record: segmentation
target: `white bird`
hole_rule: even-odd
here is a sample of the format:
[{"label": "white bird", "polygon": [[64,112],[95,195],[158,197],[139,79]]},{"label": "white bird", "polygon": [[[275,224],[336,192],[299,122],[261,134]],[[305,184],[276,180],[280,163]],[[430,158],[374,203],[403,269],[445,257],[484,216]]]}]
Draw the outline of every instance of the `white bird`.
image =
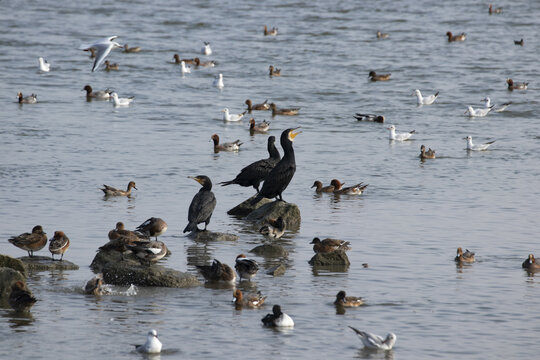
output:
[{"label": "white bird", "polygon": [[38,59],[39,63],[39,70],[43,72],[49,72],[50,70],[50,65],[43,57],[39,57]]},{"label": "white bird", "polygon": [[502,112],[513,102],[504,103],[497,107],[496,106],[491,104],[491,101],[489,97],[487,97],[481,100],[482,101],[485,103],[485,108],[492,108],[493,106],[493,110],[496,112]]},{"label": "white bird", "polygon": [[112,41],[119,36],[112,36],[107,38],[102,39],[92,44],[86,45],[82,45],[78,48],[86,51],[92,48],[96,51],[96,55],[94,63],[92,69],[93,73],[103,62],[107,56],[113,48],[124,48],[119,43]]},{"label": "white bird", "polygon": [[129,104],[133,101],[134,97],[124,98],[119,98],[117,93],[116,92],[112,92],[114,93],[111,93],[111,97],[113,100],[113,105],[116,106],[129,106]]},{"label": "white bird", "polygon": [[439,92],[436,92],[435,94],[424,97],[422,95],[420,91],[421,90],[416,89],[411,95],[416,95],[417,97],[417,104],[420,105],[429,105],[433,103],[435,101],[439,94]]},{"label": "white bird", "polygon": [[377,335],[361,331],[351,326],[349,326],[360,338],[365,347],[372,349],[391,350],[395,343],[397,338],[395,334],[391,333],[388,333],[385,339]]},{"label": "white bird", "polygon": [[402,141],[408,140],[412,135],[414,132],[415,134],[415,130],[413,130],[407,133],[396,133],[394,124],[393,126],[392,124],[391,126],[387,128],[389,131],[389,140]]},{"label": "white bird", "polygon": [[204,42],[204,47],[201,48],[201,52],[203,55],[207,55],[207,56],[212,54],[212,50],[209,42]]},{"label": "white bird", "polygon": [[493,104],[491,107],[487,108],[481,108],[475,109],[471,106],[468,106],[468,108],[466,112],[465,110],[465,114],[468,114],[469,117],[483,117],[487,115],[493,108]]},{"label": "white bird", "polygon": [[218,88],[221,89],[224,87],[223,76],[221,73],[214,79],[213,84],[213,86]]},{"label": "white bird", "polygon": [[184,61],[182,59],[181,64],[181,71],[183,76],[186,73],[191,73],[191,71],[190,67],[186,67],[186,65]]},{"label": "white bird", "polygon": [[236,122],[241,120],[247,111],[247,110],[242,113],[236,114],[230,114],[228,108],[226,108],[221,111],[224,113],[223,118],[224,121],[231,122]]},{"label": "white bird", "polygon": [[147,339],[144,345],[135,345],[138,352],[150,354],[155,354],[160,353],[162,348],[162,344],[158,338],[156,330],[152,329],[148,333]]},{"label": "white bird", "polygon": [[472,151],[482,151],[487,150],[489,146],[495,142],[496,140],[491,141],[486,143],[477,145],[478,144],[473,144],[471,136],[468,136],[463,139],[467,140],[467,150]]}]

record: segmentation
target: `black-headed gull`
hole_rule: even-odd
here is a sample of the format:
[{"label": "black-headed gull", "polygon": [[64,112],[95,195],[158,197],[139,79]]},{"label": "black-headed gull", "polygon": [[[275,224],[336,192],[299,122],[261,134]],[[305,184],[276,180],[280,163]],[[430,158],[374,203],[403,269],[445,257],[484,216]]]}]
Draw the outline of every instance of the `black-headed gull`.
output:
[{"label": "black-headed gull", "polygon": [[237,114],[230,114],[228,108],[225,108],[221,111],[224,113],[223,116],[223,121],[232,122],[236,122],[241,120],[247,111],[247,110],[241,113]]},{"label": "black-headed gull", "polygon": [[495,105],[491,104],[491,101],[489,97],[487,97],[481,100],[482,101],[485,103],[485,108],[489,108],[493,107],[493,110],[496,112],[502,112],[513,102],[510,102],[504,103],[499,106],[500,105]]},{"label": "black-headed gull", "polygon": [[436,92],[435,94],[423,97],[420,91],[421,90],[416,89],[411,95],[416,95],[417,97],[417,104],[420,105],[429,105],[434,103],[439,94],[439,92]]},{"label": "black-headed gull", "polygon": [[397,338],[395,334],[391,333],[388,333],[385,339],[377,335],[366,332],[361,331],[351,326],[348,326],[354,331],[355,331],[360,338],[365,347],[370,349],[387,350],[391,350],[395,343]]},{"label": "black-headed gull", "polygon": [[117,93],[115,92],[111,93],[111,95],[113,101],[113,105],[116,106],[129,106],[132,101],[133,101],[134,97],[124,98],[119,98]]},{"label": "black-headed gull", "polygon": [[471,136],[468,136],[463,139],[467,140],[467,147],[466,149],[470,151],[482,151],[487,150],[490,145],[493,144],[496,140],[491,141],[483,144],[473,144]]},{"label": "black-headed gull", "polygon": [[156,354],[160,353],[162,348],[162,344],[158,338],[157,331],[153,329],[148,332],[148,334],[147,339],[144,345],[135,345],[138,352],[150,354]]},{"label": "black-headed gull", "polygon": [[107,56],[112,50],[114,48],[123,48],[123,46],[118,43],[113,41],[115,39],[119,36],[113,36],[99,40],[92,44],[82,45],[78,48],[86,51],[92,48],[96,51],[96,57],[92,69],[93,73],[104,61]]},{"label": "black-headed gull", "polygon": [[468,106],[468,108],[465,112],[464,114],[468,114],[469,117],[483,117],[487,115],[493,108],[493,106],[492,106],[488,108],[480,108],[474,109],[472,106]]},{"label": "black-headed gull", "polygon": [[223,76],[221,73],[214,79],[213,84],[213,86],[219,88],[217,89],[222,89],[224,87]]},{"label": "black-headed gull", "polygon": [[43,72],[49,72],[50,70],[50,65],[43,57],[39,57],[38,59],[39,65],[39,70]]},{"label": "black-headed gull", "polygon": [[210,46],[210,42],[204,42],[204,46],[201,49],[201,54],[206,55],[208,55],[207,56],[212,54],[212,50]]},{"label": "black-headed gull", "polygon": [[187,73],[191,73],[191,70],[189,66],[188,68],[183,60],[182,60],[180,64],[181,66],[181,72],[183,76]]},{"label": "black-headed gull", "polygon": [[387,128],[389,131],[389,140],[401,141],[405,141],[409,139],[415,131],[415,130],[405,133],[396,133],[396,130],[394,125],[389,125],[391,126]]}]

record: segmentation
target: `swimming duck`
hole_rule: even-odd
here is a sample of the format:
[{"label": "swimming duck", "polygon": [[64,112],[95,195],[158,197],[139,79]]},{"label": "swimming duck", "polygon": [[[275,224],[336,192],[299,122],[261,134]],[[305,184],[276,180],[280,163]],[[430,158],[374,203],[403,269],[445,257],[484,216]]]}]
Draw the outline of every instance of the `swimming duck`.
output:
[{"label": "swimming duck", "polygon": [[249,130],[251,135],[255,134],[256,133],[266,133],[269,129],[269,127],[270,123],[265,120],[262,121],[264,122],[256,123],[254,119],[255,118],[251,118],[249,122],[250,126]]},{"label": "swimming duck", "polygon": [[191,69],[190,67],[186,67],[186,65],[184,61],[181,61],[180,66],[181,64],[181,71],[182,75],[183,75],[187,73],[191,73]]},{"label": "swimming duck", "polygon": [[185,64],[193,64],[195,63],[195,59],[181,59],[179,55],[180,54],[174,54],[173,56],[173,60],[174,58],[176,64],[181,64],[181,63],[183,60]]},{"label": "swimming duck", "polygon": [[132,101],[133,103],[134,97],[123,98],[119,98],[117,93],[116,92],[112,92],[111,95],[111,97],[113,101],[113,106],[117,107],[122,106],[129,106]]},{"label": "swimming duck", "polygon": [[216,63],[216,62],[212,60],[210,61],[201,62],[199,58],[197,57],[193,59],[193,62],[195,66],[210,67],[215,67]]},{"label": "swimming duck", "polygon": [[263,297],[260,291],[255,294],[249,294],[244,298],[242,291],[239,289],[235,289],[233,292],[234,303],[236,308],[240,309],[244,306],[251,308],[260,308],[264,303],[267,296]]},{"label": "swimming duck", "polygon": [[368,75],[371,81],[375,82],[376,81],[386,81],[390,80],[391,74],[389,73],[387,74],[377,75],[375,71],[370,71]]},{"label": "swimming duck", "polygon": [[286,229],[286,225],[284,220],[281,216],[276,219],[268,219],[266,225],[262,226],[259,230],[260,233],[272,239],[278,239],[282,237]]},{"label": "swimming duck", "polygon": [[219,143],[219,137],[216,133],[211,136],[211,139],[214,143],[214,152],[217,153],[220,151],[225,151],[234,152],[239,151],[240,147],[242,144],[239,139],[233,142],[231,142]]},{"label": "swimming duck", "polygon": [[509,91],[518,90],[526,90],[528,86],[528,82],[514,83],[514,82],[511,78],[507,79],[508,89]]},{"label": "swimming duck", "polygon": [[334,192],[335,187],[334,186],[331,182],[331,184],[327,186],[323,186],[322,182],[321,182],[317,180],[317,181],[314,182],[311,188],[315,188],[316,193],[327,193]]},{"label": "swimming duck", "polygon": [[281,69],[275,68],[271,65],[269,67],[269,76],[281,76],[281,72],[280,74]]},{"label": "swimming duck", "polygon": [[278,33],[278,28],[274,27],[270,30],[269,31],[266,25],[264,27],[264,36],[276,36]]},{"label": "swimming duck", "polygon": [[334,187],[334,188],[332,192],[339,191],[341,190],[344,184],[345,183],[341,183],[338,179],[332,179],[330,185]]},{"label": "swimming duck", "polygon": [[91,279],[86,283],[85,288],[84,290],[85,294],[90,295],[100,296],[104,294],[105,292],[102,286],[103,286],[103,275],[100,273]]},{"label": "swimming duck", "polygon": [[212,50],[210,46],[210,42],[204,42],[204,45],[201,49],[201,54],[208,56],[212,54]]},{"label": "swimming duck", "polygon": [[270,108],[270,105],[267,103],[268,99],[266,99],[263,103],[259,104],[252,105],[252,101],[249,99],[248,98],[245,102],[245,103],[248,107],[247,111],[248,111],[250,114],[252,110],[262,111],[271,109]]},{"label": "swimming duck", "polygon": [[274,305],[272,310],[272,314],[268,314],[263,318],[261,320],[265,326],[272,327],[294,327],[294,322],[290,316],[284,313],[282,313],[280,305]]},{"label": "swimming duck", "polygon": [[119,69],[119,64],[117,63],[112,64],[108,61],[110,60],[105,60],[105,70],[108,71],[118,71]]},{"label": "swimming duck", "polygon": [[49,241],[49,250],[52,256],[52,260],[55,261],[54,256],[59,254],[62,256],[58,261],[62,261],[64,253],[67,251],[70,245],[70,241],[63,231],[55,231],[54,236]]},{"label": "swimming duck", "polygon": [[351,326],[348,327],[355,331],[360,338],[363,344],[366,348],[380,350],[391,350],[395,344],[396,340],[396,335],[392,333],[388,333],[385,339],[377,335],[361,331]]},{"label": "swimming duck", "polygon": [[8,241],[15,246],[28,252],[29,257],[33,257],[33,252],[41,250],[47,243],[47,237],[41,225],[37,225],[32,228],[32,233],[24,233],[17,236],[11,237]]},{"label": "swimming duck", "polygon": [[273,117],[277,115],[286,115],[288,116],[297,115],[300,109],[301,108],[282,108],[278,109],[274,102],[270,104],[270,108],[272,111],[272,115]]},{"label": "swimming duck", "polygon": [[532,272],[540,270],[540,264],[536,263],[536,262],[535,258],[533,254],[529,254],[528,258],[522,263],[522,268],[527,269],[527,270]]},{"label": "swimming duck", "polygon": [[454,36],[452,33],[453,32],[448,31],[446,34],[446,35],[448,38],[448,42],[452,42],[465,41],[466,37],[466,34],[464,33],[459,34]]},{"label": "swimming duck", "polygon": [[383,123],[385,119],[384,116],[380,115],[372,114],[365,114],[357,113],[353,116],[359,121],[370,121],[374,122]]},{"label": "swimming duck", "polygon": [[155,237],[157,242],[157,237],[165,233],[168,227],[167,223],[163,219],[159,218],[151,217],[145,221],[135,229],[144,235],[151,237]]},{"label": "swimming duck", "polygon": [[410,95],[416,95],[417,97],[417,104],[420,105],[429,105],[434,103],[439,94],[439,92],[436,92],[435,94],[424,97],[422,95],[419,89],[417,89]]},{"label": "swimming duck", "polygon": [[218,73],[220,74],[215,78],[213,82],[213,86],[219,88],[217,89],[222,89],[224,86],[223,77],[222,73]]},{"label": "swimming duck", "polygon": [[130,244],[126,244],[126,248],[130,250],[138,257],[148,262],[156,262],[163,258],[167,253],[168,249],[164,243],[160,241],[135,241]]},{"label": "swimming duck", "polygon": [[466,115],[467,113],[469,117],[485,117],[493,108],[493,104],[491,107],[487,108],[479,108],[475,109],[471,106],[468,106],[468,108],[465,112]]},{"label": "swimming duck", "polygon": [[119,43],[112,41],[119,37],[117,36],[113,36],[99,40],[92,44],[86,45],[80,45],[79,49],[87,51],[92,48],[96,51],[97,55],[96,55],[92,69],[92,73],[100,66],[110,52],[115,48],[124,48]]},{"label": "swimming duck", "polygon": [[514,40],[514,44],[517,45],[522,46],[524,45],[524,41],[522,37],[521,40]]},{"label": "swimming duck", "polygon": [[114,188],[114,187],[103,184],[103,188],[99,189],[104,192],[105,196],[125,196],[130,197],[131,195],[131,189],[133,188],[137,190],[136,185],[134,181],[130,181],[127,186],[127,190],[122,190]]},{"label": "swimming duck", "polygon": [[89,85],[87,85],[82,89],[86,91],[86,94],[87,98],[93,98],[101,100],[107,100],[111,98],[111,95],[112,91],[108,89],[104,90],[97,91],[93,91],[92,87]]},{"label": "swimming duck", "polygon": [[309,243],[313,244],[313,251],[316,253],[329,253],[337,251],[345,251],[350,250],[350,242],[336,239],[332,239],[328,238],[321,241],[317,236]]},{"label": "swimming duck", "polygon": [[435,159],[435,151],[430,148],[426,152],[426,149],[424,145],[421,145],[421,152],[419,156],[422,159]]},{"label": "swimming duck", "polygon": [[50,65],[43,57],[39,57],[38,59],[39,65],[39,70],[42,72],[49,72],[50,70]]},{"label": "swimming duck", "polygon": [[378,39],[385,39],[389,37],[389,34],[387,33],[382,33],[381,31],[377,31],[377,33],[376,34]]},{"label": "swimming duck", "polygon": [[241,120],[245,114],[246,114],[247,110],[241,113],[237,114],[230,114],[228,108],[225,108],[221,111],[224,113],[223,117],[223,121],[230,122],[236,122]]},{"label": "swimming duck", "polygon": [[150,354],[156,354],[160,353],[162,348],[162,344],[158,338],[157,331],[153,329],[148,332],[146,343],[142,345],[135,345],[137,351],[141,353]]},{"label": "swimming duck", "polygon": [[362,297],[346,296],[346,292],[342,290],[337,293],[335,302],[333,303],[337,306],[348,307],[357,307],[364,304]]},{"label": "swimming duck", "polygon": [[492,5],[493,4],[489,4],[488,11],[489,15],[495,14],[499,14],[502,13],[503,10],[502,7],[496,8],[494,9]]},{"label": "swimming duck", "polygon": [[463,139],[467,140],[467,148],[465,148],[469,151],[482,151],[487,150],[490,145],[493,144],[496,140],[491,141],[483,144],[473,144],[472,141],[472,137],[470,136],[468,136]]},{"label": "swimming duck", "polygon": [[249,259],[243,254],[241,254],[236,257],[235,264],[235,268],[240,278],[241,282],[243,278],[245,279],[250,280],[255,276],[259,269],[259,266],[255,260]]},{"label": "swimming duck", "polygon": [[335,188],[334,190],[334,194],[345,195],[361,195],[367,187],[370,184],[357,183],[359,184],[357,184],[353,186],[343,188],[341,185],[339,189]]},{"label": "swimming duck", "polygon": [[128,44],[124,44],[124,52],[127,53],[136,53],[141,51],[141,48],[139,46],[133,47],[128,47]]},{"label": "swimming duck", "polygon": [[8,298],[8,303],[14,310],[19,311],[28,311],[34,304],[37,300],[27,288],[24,282],[20,281],[15,281],[11,286],[11,292]]},{"label": "swimming duck", "polygon": [[469,251],[467,248],[465,252],[464,253],[461,247],[457,247],[457,256],[455,257],[455,261],[459,263],[473,263],[475,260],[475,253]]},{"label": "swimming duck", "polygon": [[394,125],[392,125],[386,129],[390,130],[389,131],[389,140],[401,141],[405,141],[409,139],[415,132],[415,130],[405,133],[396,133],[395,129],[396,130]]},{"label": "swimming duck", "polygon": [[212,183],[209,177],[204,175],[193,177],[189,176],[189,178],[193,179],[202,185],[201,189],[195,194],[189,207],[188,216],[188,224],[183,231],[183,233],[190,232],[196,232],[200,231],[197,227],[199,223],[205,223],[204,231],[206,231],[216,205],[216,199],[214,193],[211,191],[212,187]]},{"label": "swimming duck", "polygon": [[211,266],[205,265],[202,266],[198,265],[196,266],[205,279],[206,281],[234,283],[236,278],[236,275],[232,268],[226,264],[222,263],[215,258]]},{"label": "swimming duck", "polygon": [[17,94],[18,102],[20,104],[32,104],[37,103],[37,95],[35,94],[30,95],[26,97],[23,97],[22,91]]}]

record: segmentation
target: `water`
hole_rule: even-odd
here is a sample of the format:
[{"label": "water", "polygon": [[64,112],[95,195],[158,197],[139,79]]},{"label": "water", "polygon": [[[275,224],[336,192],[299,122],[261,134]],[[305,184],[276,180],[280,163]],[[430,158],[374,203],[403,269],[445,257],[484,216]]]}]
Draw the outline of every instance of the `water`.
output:
[{"label": "water", "polygon": [[[0,309],[1,356],[12,358],[135,358],[131,344],[142,343],[149,328],[156,328],[165,347],[163,358],[322,358],[326,357],[410,359],[447,358],[526,358],[538,353],[539,304],[537,279],[523,272],[520,265],[529,253],[538,253],[539,143],[537,50],[540,41],[532,36],[540,23],[540,2],[515,0],[501,15],[487,15],[487,5],[469,1],[438,3],[423,1],[392,2],[253,1],[180,3],[161,0],[151,2],[105,1],[78,3],[64,1],[4,2],[0,14],[1,107],[0,182],[2,254],[25,255],[5,240],[40,223],[49,235],[63,229],[73,242],[65,258],[82,266],[78,271],[34,273],[27,281],[38,300],[28,318]],[[232,265],[236,256],[262,243],[254,226],[226,215],[226,211],[254,193],[251,188],[213,187],[218,201],[209,229],[240,234],[238,242],[202,244],[182,235],[190,200],[200,187],[186,176],[207,174],[215,183],[233,178],[242,167],[266,155],[266,135],[249,136],[248,123],[223,124],[221,109],[240,112],[247,97],[258,103],[267,98],[283,107],[301,106],[300,116],[271,118],[268,113],[254,112],[256,121],[271,120],[271,135],[278,137],[284,128],[303,126],[295,142],[297,172],[283,198],[300,206],[303,224],[297,233],[287,233],[281,243],[289,250],[286,275],[274,278],[259,273],[252,286],[268,296],[265,309],[236,311],[230,303],[233,291],[202,286],[190,289],[138,288],[136,295],[118,294],[97,298],[81,295],[81,289],[92,274],[88,266],[117,220],[133,228],[153,215],[167,220],[170,228],[162,238],[173,253],[163,264],[174,269],[196,273],[192,258],[219,259]],[[314,236],[351,240],[350,267],[346,272],[313,271],[307,262],[313,254],[309,243]],[[117,34],[120,42],[144,48],[140,54],[124,54],[115,49],[109,59],[120,64],[120,71],[90,73],[92,63],[78,44]],[[326,184],[335,177],[350,185],[360,181],[371,184],[362,197],[315,196],[309,188],[317,178]],[[182,78],[178,67],[169,63],[176,52],[182,57],[197,57],[203,41],[210,41],[218,68],[194,70]],[[348,325],[383,335],[390,331],[397,333],[397,345],[391,353],[367,353]],[[113,88],[122,96],[136,96],[130,108],[114,109],[109,102],[86,102],[81,88],[88,83],[95,89]],[[295,329],[284,333],[262,328],[260,320],[276,302],[296,320]],[[486,95],[497,103],[513,101],[507,112],[471,120],[463,115],[467,105],[479,106]],[[337,315],[332,303],[339,289],[367,299],[368,306]],[[98,188],[102,183],[123,187],[133,179],[139,189],[132,198],[103,200]],[[215,132],[225,141],[240,139],[245,143],[238,154],[213,153],[209,138]],[[457,269],[453,261],[458,245],[477,252],[477,264]],[[387,141],[386,125],[395,124],[398,131],[417,130],[411,142],[394,144]],[[489,152],[466,154],[464,137],[469,135],[477,142],[498,139]],[[442,93],[435,105],[416,108],[412,90]],[[359,123],[351,117],[356,111],[385,114],[388,124]],[[505,81],[508,77],[531,84],[526,92],[507,92]],[[436,150],[438,159],[421,163],[417,157],[421,143]],[[37,93],[39,104],[18,106],[16,92]],[[368,71],[393,73],[389,83],[368,83]],[[448,44],[445,32],[467,32],[467,42]],[[37,73],[39,55],[49,60],[52,70],[46,74]],[[225,88],[220,92],[211,86],[214,75],[224,73]],[[278,37],[262,37],[264,24],[280,28]],[[267,77],[269,64],[282,68],[282,78]],[[390,39],[377,41],[375,31],[390,32]],[[267,269],[277,261],[255,258]],[[523,36],[525,47],[512,45]]]}]

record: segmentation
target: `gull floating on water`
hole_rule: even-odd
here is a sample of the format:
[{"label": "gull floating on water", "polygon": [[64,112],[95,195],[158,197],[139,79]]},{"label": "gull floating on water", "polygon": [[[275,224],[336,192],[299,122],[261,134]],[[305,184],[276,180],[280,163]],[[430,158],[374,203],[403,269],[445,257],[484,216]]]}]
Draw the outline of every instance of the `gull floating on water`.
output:
[{"label": "gull floating on water", "polygon": [[138,352],[150,354],[155,354],[160,353],[162,348],[162,344],[158,338],[156,330],[152,329],[148,333],[147,339],[144,345],[135,345]]},{"label": "gull floating on water", "polygon": [[408,140],[412,135],[415,131],[415,130],[405,133],[396,133],[394,124],[387,128],[389,131],[389,140],[402,141]]},{"label": "gull floating on water", "polygon": [[123,46],[118,43],[113,41],[115,39],[119,36],[112,36],[110,37],[99,40],[92,44],[84,45],[80,45],[79,49],[87,51],[92,48],[96,51],[96,57],[92,69],[93,73],[103,62],[107,56],[112,50],[114,48],[123,48]]},{"label": "gull floating on water", "polygon": [[114,93],[111,93],[111,97],[113,100],[113,105],[116,106],[129,106],[132,101],[133,101],[134,97],[124,98],[119,98],[117,93],[116,92],[112,92]]},{"label": "gull floating on water", "polygon": [[186,73],[191,73],[191,69],[188,67],[186,67],[186,65],[184,61],[182,60],[180,64],[181,66],[181,72],[183,76]]},{"label": "gull floating on water", "polygon": [[385,339],[377,335],[370,333],[361,331],[351,326],[348,326],[354,331],[355,331],[360,338],[365,347],[372,349],[383,350],[391,350],[394,345],[396,341],[396,335],[392,333],[388,333]]},{"label": "gull floating on water", "polygon": [[417,97],[417,104],[420,105],[429,105],[434,103],[439,94],[439,92],[436,92],[435,94],[424,97],[422,95],[420,91],[421,90],[416,89],[411,95],[416,95]]},{"label": "gull floating on water", "polygon": [[219,88],[217,89],[222,89],[224,87],[223,76],[221,72],[214,80],[213,82],[213,86]]},{"label": "gull floating on water", "polygon": [[487,150],[489,146],[495,142],[496,140],[491,141],[483,144],[473,144],[471,136],[468,136],[463,139],[467,140],[467,150],[474,151],[482,151]]},{"label": "gull floating on water", "polygon": [[493,110],[496,112],[502,112],[513,102],[504,103],[499,106],[495,107],[495,105],[492,105],[489,97],[487,97],[481,100],[482,101],[485,103],[485,108],[492,108],[493,106]]},{"label": "gull floating on water", "polygon": [[203,55],[207,55],[207,56],[212,54],[212,50],[210,46],[210,42],[204,42],[204,46],[201,48],[201,52]]},{"label": "gull floating on water", "polygon": [[493,108],[493,106],[492,106],[488,108],[482,108],[474,109],[472,106],[468,106],[468,108],[465,112],[466,115],[467,113],[469,117],[483,117],[487,115]]},{"label": "gull floating on water", "polygon": [[247,110],[242,113],[236,114],[230,114],[228,108],[225,108],[221,111],[224,113],[223,118],[224,121],[231,122],[236,122],[241,120],[247,111]]},{"label": "gull floating on water", "polygon": [[39,63],[39,70],[43,72],[49,72],[50,70],[50,65],[43,57],[39,57],[38,59]]}]

